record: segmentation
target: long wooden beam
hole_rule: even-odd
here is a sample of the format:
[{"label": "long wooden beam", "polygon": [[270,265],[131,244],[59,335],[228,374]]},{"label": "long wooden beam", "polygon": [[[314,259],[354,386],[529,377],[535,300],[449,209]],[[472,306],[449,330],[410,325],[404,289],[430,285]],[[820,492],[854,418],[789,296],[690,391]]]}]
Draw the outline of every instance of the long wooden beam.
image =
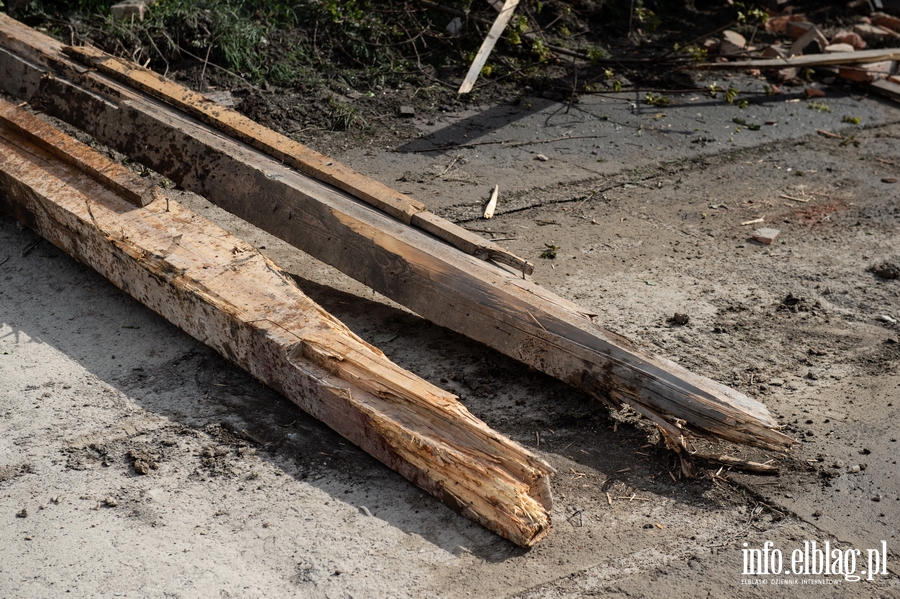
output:
[{"label": "long wooden beam", "polygon": [[533,274],[534,265],[476,234],[427,211],[425,205],[289,138],[257,123],[237,112],[217,105],[200,94],[176,84],[148,69],[105,53],[89,46],[63,48],[64,52],[114,78],[167,103],[275,158],[309,176],[332,185],[375,207],[405,223],[425,230],[467,253],[483,260],[493,260],[520,270],[527,275]]},{"label": "long wooden beam", "polygon": [[853,64],[860,64],[890,60],[900,60],[900,48],[891,48],[844,52],[815,54],[783,58],[759,59],[726,62],[692,63],[681,68],[692,70],[722,70],[748,68],[775,68],[829,66]]},{"label": "long wooden beam", "polygon": [[588,312],[516,274],[457,250],[289,167],[213,127],[65,56],[60,43],[0,14],[0,85],[7,93],[29,101],[224,208],[336,268],[439,325],[450,328],[607,401],[627,403],[658,424],[673,441],[691,433],[777,450],[787,450],[792,443],[761,403],[657,356],[641,351],[628,340],[593,323]]},{"label": "long wooden beam", "polygon": [[[551,500],[548,478],[553,469],[538,457],[487,427],[451,395],[393,364],[377,349],[363,341],[300,291],[290,277],[252,246],[173,201],[159,197],[140,209],[120,193],[122,187],[142,198],[153,190],[135,175],[117,178],[115,186],[104,187],[88,172],[46,150],[72,140],[34,116],[0,100],[0,205],[78,260],[88,264],[130,295],[245,369],[393,469],[470,518],[519,545],[530,547],[549,532]],[[116,165],[87,146],[75,149],[79,163]],[[36,131],[44,143],[33,140]]]}]

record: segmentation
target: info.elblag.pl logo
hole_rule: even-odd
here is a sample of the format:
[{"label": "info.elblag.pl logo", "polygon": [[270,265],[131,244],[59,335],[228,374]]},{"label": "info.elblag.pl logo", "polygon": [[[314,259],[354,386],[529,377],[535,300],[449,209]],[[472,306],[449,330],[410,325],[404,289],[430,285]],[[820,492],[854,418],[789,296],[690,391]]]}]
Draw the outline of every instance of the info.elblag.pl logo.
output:
[{"label": "info.elblag.pl logo", "polygon": [[[829,541],[821,542],[805,540],[802,547],[783,551],[775,547],[773,542],[767,540],[761,548],[750,548],[748,543],[743,543],[743,576],[842,576],[844,581],[855,582],[865,577],[868,581],[874,580],[876,576],[887,576],[887,541],[881,541],[881,548],[863,550],[852,548],[843,549],[831,546]],[[742,584],[820,584],[839,581],[799,579],[761,579],[743,579]]]}]

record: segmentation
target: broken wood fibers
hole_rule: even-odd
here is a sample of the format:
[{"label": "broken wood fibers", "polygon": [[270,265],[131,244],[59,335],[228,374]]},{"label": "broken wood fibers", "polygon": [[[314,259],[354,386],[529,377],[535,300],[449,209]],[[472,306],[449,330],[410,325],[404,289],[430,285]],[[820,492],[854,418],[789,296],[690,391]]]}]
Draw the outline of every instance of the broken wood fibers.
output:
[{"label": "broken wood fibers", "polygon": [[[173,201],[160,197],[140,209],[119,193],[123,186],[138,197],[148,197],[152,189],[136,175],[118,177],[113,187],[72,165],[89,164],[116,168],[110,160],[86,146],[77,147],[70,138],[34,116],[0,100],[0,206],[66,252],[97,270],[122,290],[245,369],[393,469],[466,516],[519,545],[530,547],[550,531],[551,497],[548,477],[553,469],[531,453],[487,427],[451,395],[393,364],[376,348],[366,343],[302,293],[290,277],[252,246]],[[62,160],[47,147],[67,147],[78,154],[75,161]]]},{"label": "broken wood fibers", "polygon": [[[736,391],[692,373],[666,359],[639,350],[629,340],[594,324],[588,311],[496,265],[468,256],[425,234],[285,166],[280,159],[267,156],[177,110],[149,99],[142,93],[102,73],[87,68],[65,56],[60,43],[0,14],[0,89],[31,102],[214,203],[321,260],[433,322],[481,342],[614,405],[627,404],[656,423],[677,447],[688,433],[781,451],[788,449],[794,441],[778,431],[778,425],[762,404]],[[177,107],[181,100],[173,97],[165,102]],[[168,81],[168,88],[190,92]],[[208,123],[216,123],[207,112]]]},{"label": "broken wood fibers", "polygon": [[148,69],[110,55],[91,46],[71,47],[62,50],[69,55],[156,98],[172,104],[189,114],[319,180],[330,184],[366,202],[403,222],[425,230],[467,253],[484,260],[493,260],[518,269],[529,275],[533,273],[533,264],[481,237],[427,211],[425,205],[289,138],[255,122],[234,110],[219,106],[202,95],[170,81]]}]

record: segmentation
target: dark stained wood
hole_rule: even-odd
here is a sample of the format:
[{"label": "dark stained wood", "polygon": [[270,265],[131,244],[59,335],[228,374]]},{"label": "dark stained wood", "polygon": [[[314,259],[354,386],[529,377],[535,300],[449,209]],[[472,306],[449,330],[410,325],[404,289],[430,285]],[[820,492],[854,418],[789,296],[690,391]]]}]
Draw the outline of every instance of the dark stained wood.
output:
[{"label": "dark stained wood", "polygon": [[377,208],[405,223],[415,226],[427,225],[428,232],[470,254],[485,260],[492,259],[517,268],[528,274],[533,273],[533,265],[493,243],[426,211],[425,205],[289,138],[255,122],[234,110],[220,106],[201,95],[140,66],[113,56],[89,46],[73,47],[63,47],[63,52],[138,90],[179,109],[207,124],[240,140],[311,177],[332,185]]},{"label": "dark stained wood", "polygon": [[327,185],[311,179],[183,113],[160,104],[98,72],[83,69],[62,54],[61,45],[0,14],[0,85],[9,93],[36,103],[44,110],[72,124],[229,211],[292,244],[438,324],[461,333],[609,402],[629,404],[659,425],[677,446],[682,435],[697,434],[777,450],[786,450],[792,443],[761,403],[689,371],[665,359],[636,349],[630,341],[593,323],[585,310],[506,270],[463,253]]},{"label": "dark stained wood", "polygon": [[[375,457],[467,517],[523,547],[532,546],[550,531],[552,501],[548,478],[554,470],[542,460],[474,418],[455,397],[393,364],[377,349],[363,341],[300,291],[290,277],[252,246],[173,201],[160,198],[139,209],[118,193],[123,186],[141,198],[150,187],[132,172],[108,188],[45,149],[49,142],[54,148],[63,134],[44,123],[39,134],[47,143],[34,143],[35,134],[0,125],[0,208],[14,214],[72,256],[96,269],[121,289],[275,389]],[[35,118],[0,100],[0,113],[17,124]],[[113,163],[88,147],[78,158],[104,169]]]}]

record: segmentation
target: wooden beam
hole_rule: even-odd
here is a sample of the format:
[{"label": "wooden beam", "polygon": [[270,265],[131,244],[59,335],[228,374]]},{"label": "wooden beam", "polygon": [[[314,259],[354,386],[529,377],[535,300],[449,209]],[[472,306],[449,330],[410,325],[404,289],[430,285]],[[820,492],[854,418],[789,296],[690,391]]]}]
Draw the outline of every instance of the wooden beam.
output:
[{"label": "wooden beam", "polygon": [[458,91],[459,94],[469,93],[473,89],[474,84],[492,51],[513,15],[520,0],[505,0],[503,5],[487,36],[486,37],[472,63],[469,70]]},{"label": "wooden beam", "polygon": [[485,260],[495,259],[529,274],[533,273],[534,265],[495,244],[427,211],[425,205],[289,138],[255,122],[234,110],[216,104],[202,95],[175,83],[150,70],[108,54],[92,46],[69,47],[62,48],[66,54],[130,86],[179,109],[213,127],[244,142],[311,177],[337,187],[405,223],[420,227],[465,252]]},{"label": "wooden beam", "polygon": [[890,79],[876,81],[866,84],[865,87],[869,90],[884,96],[896,102],[900,102],[900,84]]},{"label": "wooden beam", "polygon": [[768,68],[808,67],[855,64],[859,64],[889,60],[900,60],[900,49],[895,48],[891,49],[879,49],[848,52],[840,52],[806,55],[787,58],[757,59],[727,62],[697,63],[686,65],[682,68],[693,70],[707,69],[712,70],[721,70],[751,68],[763,69]]},{"label": "wooden beam", "polygon": [[51,153],[58,159],[93,178],[102,185],[111,189],[136,206],[144,207],[159,196],[157,188],[149,188],[136,191],[129,182],[133,174],[121,164],[115,163],[94,152],[90,152],[87,145],[61,132],[41,119],[31,117],[28,113],[7,102],[1,102],[0,107],[0,123],[17,134],[26,138],[32,143]]},{"label": "wooden beam", "polygon": [[35,103],[43,110],[70,123],[227,210],[329,264],[437,324],[445,326],[614,404],[626,402],[659,424],[676,442],[682,434],[696,434],[777,450],[786,450],[794,442],[778,431],[778,425],[761,403],[662,358],[639,350],[630,341],[593,323],[589,312],[508,271],[458,251],[334,189],[313,180],[184,113],[169,108],[103,74],[74,63],[62,53],[62,44],[0,14],[0,87],[10,94]]},{"label": "wooden beam", "polygon": [[[362,340],[301,292],[290,277],[252,246],[173,201],[159,198],[139,210],[118,192],[122,186],[141,197],[151,189],[139,177],[121,178],[108,189],[32,139],[36,133],[52,146],[64,135],[39,119],[0,100],[0,111],[6,118],[0,125],[0,205],[72,256],[96,269],[122,290],[245,369],[393,469],[470,518],[519,545],[530,547],[549,532],[551,501],[548,478],[553,469],[538,457],[487,427],[451,395],[393,364],[378,350]],[[78,159],[94,164],[113,163],[89,148],[81,147]],[[28,127],[30,135],[6,124],[11,121]]]}]

